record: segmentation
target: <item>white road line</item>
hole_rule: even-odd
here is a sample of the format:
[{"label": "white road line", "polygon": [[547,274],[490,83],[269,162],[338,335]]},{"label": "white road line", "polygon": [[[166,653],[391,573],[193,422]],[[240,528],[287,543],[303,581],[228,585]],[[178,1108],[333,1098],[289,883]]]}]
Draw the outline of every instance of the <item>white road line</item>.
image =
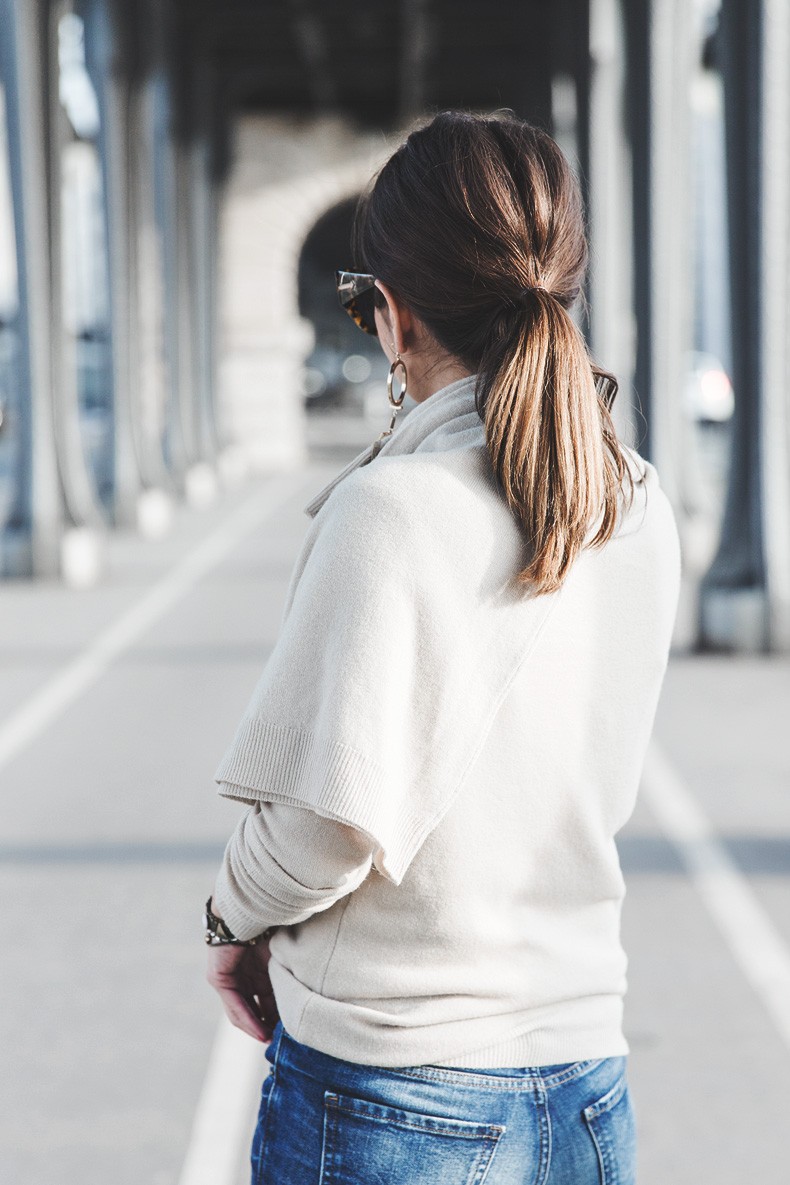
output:
[{"label": "white road line", "polygon": [[790,949],[766,912],[746,878],[716,835],[710,822],[658,745],[652,742],[648,753],[643,775],[642,792],[665,833],[679,851],[692,881],[729,946],[738,965],[764,1005],[785,1044],[790,1048]]},{"label": "white road line", "polygon": [[306,480],[302,472],[296,474],[278,475],[242,503],[209,535],[149,589],[141,599],[99,634],[77,655],[5,720],[0,729],[0,769],[46,728],[104,673],[113,661],[136,642],[141,636],[216,566],[257,526],[282,506]]},{"label": "white road line", "polygon": [[254,1125],[254,1113],[250,1115],[250,1106],[256,1099],[268,1064],[265,1059],[263,1046],[231,1025],[223,1016],[218,1028],[203,1087],[195,1113],[189,1147],[179,1180],[179,1185],[238,1185],[242,1159]]}]

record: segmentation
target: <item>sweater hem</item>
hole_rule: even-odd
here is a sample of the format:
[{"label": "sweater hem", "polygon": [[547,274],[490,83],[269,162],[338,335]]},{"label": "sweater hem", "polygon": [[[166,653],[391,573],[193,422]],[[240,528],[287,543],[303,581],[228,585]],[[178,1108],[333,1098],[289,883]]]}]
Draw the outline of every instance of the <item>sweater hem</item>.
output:
[{"label": "sweater hem", "polygon": [[389,1016],[369,1005],[325,997],[296,980],[274,957],[268,966],[283,1027],[297,1041],[327,1055],[353,1063],[389,1068],[431,1065],[447,1069],[514,1068],[558,1064],[627,1054],[631,1051],[622,1028],[623,996],[617,993],[576,998],[517,1011],[505,1016],[471,1017],[429,1024],[417,1024],[406,1015]]},{"label": "sweater hem", "polygon": [[447,1060],[437,1060],[432,1064],[446,1068],[478,1069],[493,1068],[518,1068],[562,1064],[584,1060],[629,1055],[630,1047],[620,1026],[616,1028],[559,1031],[550,1029],[541,1029],[511,1036],[494,1044],[465,1055],[459,1055]]}]

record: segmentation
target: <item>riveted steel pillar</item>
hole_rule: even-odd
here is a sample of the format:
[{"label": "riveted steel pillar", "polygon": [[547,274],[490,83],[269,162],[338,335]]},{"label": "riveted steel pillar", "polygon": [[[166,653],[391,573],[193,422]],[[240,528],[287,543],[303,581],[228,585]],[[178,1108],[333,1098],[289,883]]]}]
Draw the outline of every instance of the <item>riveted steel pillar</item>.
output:
[{"label": "riveted steel pillar", "polygon": [[633,305],[635,337],[633,378],[636,415],[635,436],[637,445],[649,459],[654,457],[652,414],[655,387],[654,364],[654,299],[652,238],[653,234],[652,171],[652,111],[653,91],[651,67],[651,18],[652,0],[621,0],[626,42],[626,122],[631,158],[632,193]]},{"label": "riveted steel pillar", "polygon": [[589,176],[588,189],[590,260],[588,291],[590,306],[590,342],[594,358],[617,376],[620,388],[614,407],[614,420],[621,439],[635,445],[640,425],[635,414],[632,382],[634,373],[635,323],[633,308],[633,257],[631,165],[626,125],[625,62],[624,30],[619,0],[590,0],[590,61],[589,98],[587,103]]},{"label": "riveted steel pillar", "polygon": [[86,57],[99,101],[100,119],[99,146],[102,168],[110,301],[110,324],[114,457],[113,475],[112,518],[115,525],[135,524],[141,482],[135,447],[132,402],[132,345],[135,335],[132,330],[132,319],[136,313],[133,284],[132,249],[133,242],[130,164],[130,107],[128,7],[119,0],[84,0]]},{"label": "riveted steel pillar", "polygon": [[749,650],[790,650],[790,443],[788,427],[788,274],[790,248],[790,90],[785,66],[790,48],[790,14],[783,0],[723,0],[720,32],[725,98],[733,379],[735,398],[728,488],[719,547],[701,588],[700,631],[703,646]]},{"label": "riveted steel pillar", "polygon": [[146,156],[152,184],[149,230],[155,237],[149,244],[149,254],[155,254],[159,271],[157,278],[157,297],[161,310],[161,378],[163,385],[161,408],[161,442],[163,459],[173,491],[183,490],[184,475],[188,465],[183,420],[186,380],[181,335],[179,329],[179,309],[183,297],[179,286],[176,243],[179,214],[176,178],[176,157],[174,143],[175,109],[175,59],[177,40],[172,9],[154,0],[148,0],[145,7],[150,59],[149,76],[146,83],[146,106],[149,123],[146,132]]},{"label": "riveted steel pillar", "polygon": [[42,0],[0,0],[0,66],[5,86],[9,158],[18,277],[18,310],[14,325],[18,341],[17,363],[20,452],[17,498],[0,540],[0,573],[13,576],[54,575],[59,571],[59,548],[63,525],[63,504],[57,466],[51,383],[50,223],[48,205],[48,93],[55,80],[47,76],[47,4]]},{"label": "riveted steel pillar", "polygon": [[192,61],[191,79],[192,105],[194,117],[188,144],[191,209],[189,250],[193,281],[191,287],[191,353],[196,362],[193,371],[193,397],[196,419],[196,446],[200,460],[212,462],[216,459],[219,445],[214,402],[216,389],[214,343],[215,333],[213,287],[215,280],[214,257],[217,239],[217,218],[212,133],[212,101],[215,95],[215,79],[211,64],[202,58]]},{"label": "riveted steel pillar", "polygon": [[51,0],[48,13],[47,58],[53,83],[49,93],[49,209],[50,243],[49,259],[52,351],[52,396],[55,422],[56,446],[65,507],[69,525],[80,529],[91,528],[95,548],[99,545],[107,521],[90,475],[82,435],[75,335],[80,327],[75,324],[75,309],[68,304],[69,288],[74,279],[75,255],[86,246],[79,238],[78,226],[69,224],[70,214],[75,223],[79,215],[69,204],[71,175],[68,154],[74,147],[87,148],[86,144],[76,145],[59,93],[58,59],[67,47],[72,50],[75,33],[67,24],[73,15],[71,0]]},{"label": "riveted steel pillar", "polygon": [[157,75],[154,157],[157,214],[162,246],[165,350],[169,392],[165,448],[166,459],[173,477],[181,488],[189,470],[199,459],[200,450],[194,402],[194,373],[197,363],[192,351],[192,277],[189,259],[192,216],[189,161],[184,128],[187,116],[188,97],[186,93],[185,62],[186,43],[180,14],[171,8],[162,9],[160,29],[161,42]]},{"label": "riveted steel pillar", "polygon": [[133,254],[138,315],[135,321],[137,331],[135,344],[137,385],[135,394],[137,407],[136,425],[142,484],[148,490],[159,490],[174,493],[177,483],[169,470],[165,455],[169,407],[171,396],[166,358],[164,323],[164,281],[163,246],[156,199],[156,117],[158,82],[156,77],[157,65],[152,63],[135,96],[135,121],[137,132],[133,145],[133,199],[135,211],[136,242]]},{"label": "riveted steel pillar", "polygon": [[168,153],[163,159],[163,211],[166,244],[166,308],[172,330],[172,359],[176,388],[180,439],[187,496],[202,499],[215,481],[212,466],[220,449],[215,412],[215,306],[217,223],[216,188],[218,163],[216,153],[220,102],[216,70],[187,13],[179,9],[170,14],[165,35],[168,114],[170,138]]},{"label": "riveted steel pillar", "polygon": [[761,329],[763,364],[761,435],[762,448],[761,485],[764,520],[768,646],[773,651],[790,652],[790,84],[787,67],[790,56],[790,9],[784,0],[765,0],[763,8],[763,129],[761,162],[763,177],[762,242],[764,313]]},{"label": "riveted steel pillar", "polygon": [[633,184],[634,304],[636,323],[635,390],[644,426],[637,425],[637,437],[646,456],[657,465],[663,486],[678,510],[685,502],[684,458],[686,447],[682,405],[686,358],[693,344],[693,257],[691,249],[692,195],[690,168],[690,130],[689,83],[694,48],[690,10],[686,0],[625,0],[623,7],[627,47],[627,85]]}]

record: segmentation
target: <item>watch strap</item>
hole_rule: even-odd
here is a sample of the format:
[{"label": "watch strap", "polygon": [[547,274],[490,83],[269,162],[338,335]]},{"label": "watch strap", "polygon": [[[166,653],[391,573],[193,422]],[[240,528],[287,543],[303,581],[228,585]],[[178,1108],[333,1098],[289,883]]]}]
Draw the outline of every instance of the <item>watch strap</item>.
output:
[{"label": "watch strap", "polygon": [[251,946],[255,945],[260,937],[268,937],[269,931],[266,931],[264,935],[257,936],[247,940],[242,940],[236,937],[225,922],[212,913],[211,908],[212,899],[210,896],[206,903],[204,915],[205,942],[210,945],[234,945]]}]

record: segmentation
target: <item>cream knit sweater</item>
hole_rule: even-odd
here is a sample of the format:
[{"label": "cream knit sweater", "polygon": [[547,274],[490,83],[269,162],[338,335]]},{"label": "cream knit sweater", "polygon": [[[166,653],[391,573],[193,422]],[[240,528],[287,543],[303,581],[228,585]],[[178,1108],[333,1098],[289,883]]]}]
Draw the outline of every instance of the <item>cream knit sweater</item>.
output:
[{"label": "cream knit sweater", "polygon": [[651,463],[626,450],[637,483],[634,504],[605,548],[583,551],[558,593],[537,597],[518,591],[510,578],[526,557],[520,528],[496,489],[474,398],[474,375],[444,388],[412,410],[374,459],[366,449],[305,508],[313,518],[291,579],[279,638],[215,777],[223,794],[252,804],[229,843],[215,893],[221,914],[242,938],[275,923],[270,971],[282,1022],[295,1039],[346,1060],[387,1067],[431,1063],[469,1067],[543,1065],[629,1052],[621,1023],[627,961],[618,933],[624,888],[614,837],[633,809],[670,645],[679,592],[680,552],[674,516]]}]

